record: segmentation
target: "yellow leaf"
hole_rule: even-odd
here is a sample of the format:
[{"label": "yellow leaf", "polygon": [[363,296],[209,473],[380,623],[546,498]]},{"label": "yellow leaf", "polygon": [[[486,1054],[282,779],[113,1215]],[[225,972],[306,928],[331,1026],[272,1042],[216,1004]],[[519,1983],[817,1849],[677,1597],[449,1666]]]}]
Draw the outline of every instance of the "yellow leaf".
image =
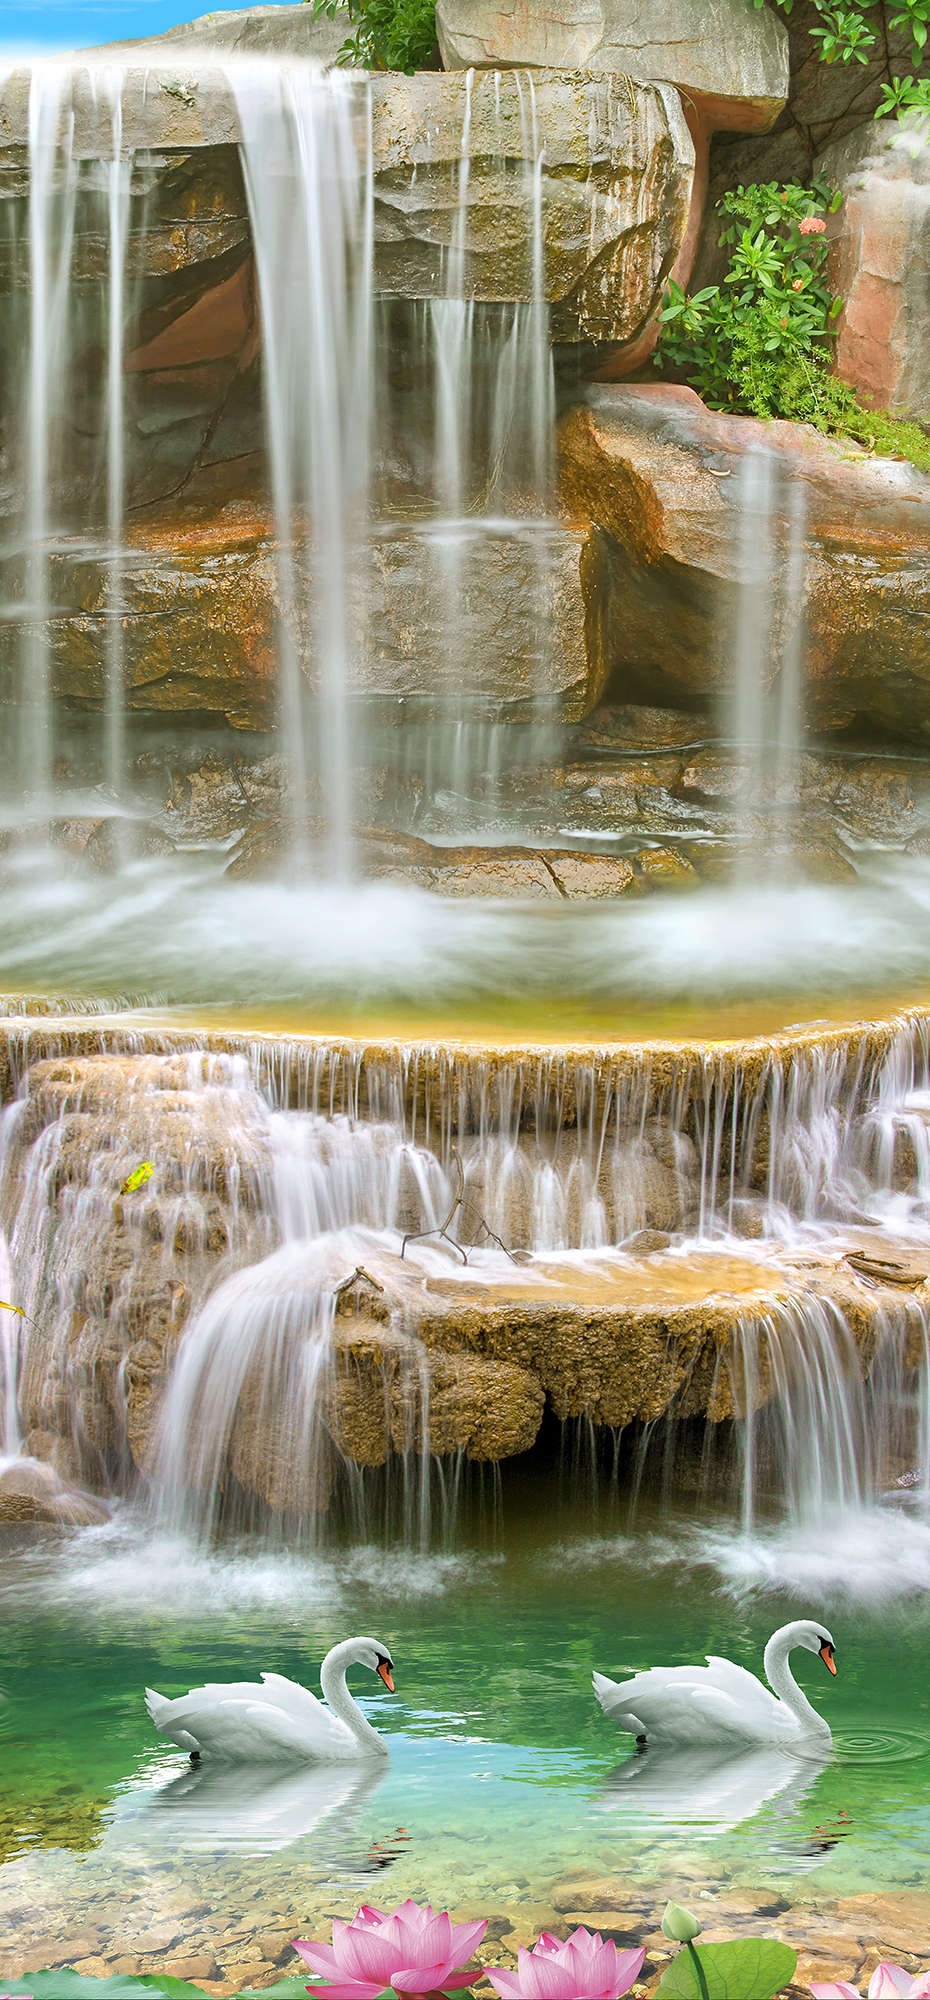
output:
[{"label": "yellow leaf", "polygon": [[148,1181],[155,1171],[154,1164],[149,1162],[144,1162],[129,1175],[120,1190],[122,1196],[136,1191]]}]

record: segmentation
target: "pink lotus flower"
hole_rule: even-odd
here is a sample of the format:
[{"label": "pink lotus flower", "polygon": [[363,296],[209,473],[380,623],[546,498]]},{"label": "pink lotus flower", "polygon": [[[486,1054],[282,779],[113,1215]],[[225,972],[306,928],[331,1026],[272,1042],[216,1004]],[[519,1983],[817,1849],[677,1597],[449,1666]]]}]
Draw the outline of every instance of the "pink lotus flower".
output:
[{"label": "pink lotus flower", "polygon": [[485,1966],[484,1970],[502,2000],[615,2000],[627,1993],[640,1972],[645,1954],[643,1948],[619,1952],[614,1943],[579,1926],[565,1944],[548,1933],[542,1933],[531,1951],[520,1947],[516,1974]]},{"label": "pink lotus flower", "polygon": [[389,1987],[399,1994],[422,1995],[440,1993],[470,1985],[472,1976],[458,1970],[477,1948],[486,1927],[486,1920],[453,1925],[447,1912],[437,1916],[430,1905],[420,1906],[410,1898],[391,1914],[363,1905],[349,1924],[334,1919],[332,1946],[295,1940],[295,1948],[307,1965],[329,1983],[320,1988],[308,1987],[310,1994],[319,1991],[324,2000],[374,2000]]},{"label": "pink lotus flower", "polygon": [[[912,1976],[901,1967],[888,1961],[881,1961],[872,1974],[868,1989],[868,2000],[930,2000],[930,1972]],[[832,1983],[814,1982],[809,1989],[816,2000],[861,2000],[858,1988],[845,1980]]]},{"label": "pink lotus flower", "polygon": [[817,234],[825,232],[826,224],[822,218],[808,217],[799,222],[799,233],[803,235]]}]

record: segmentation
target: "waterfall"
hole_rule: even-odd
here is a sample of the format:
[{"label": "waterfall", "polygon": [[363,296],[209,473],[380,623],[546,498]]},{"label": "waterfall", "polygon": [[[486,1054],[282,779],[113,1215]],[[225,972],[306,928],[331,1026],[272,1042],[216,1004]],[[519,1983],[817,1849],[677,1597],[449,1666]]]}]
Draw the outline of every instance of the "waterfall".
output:
[{"label": "waterfall", "polygon": [[107,614],[104,766],[109,787],[118,800],[125,792],[125,701],[123,648],[123,552],[125,489],[123,337],[125,268],[129,217],[129,170],[122,156],[122,72],[115,68],[104,73],[104,93],[111,115],[112,152],[107,171],[108,263],[107,337],[106,350],[107,544],[108,597]]},{"label": "waterfall", "polygon": [[[352,762],[350,755],[350,678],[354,647],[349,618],[363,552],[370,471],[372,178],[369,105],[350,78],[337,71],[323,74],[297,62],[230,66],[229,81],[237,102],[263,324],[265,405],[271,482],[277,535],[280,603],[279,708],[282,747],[289,774],[290,805],[298,848],[306,838],[311,772],[318,778],[327,830],[326,867],[338,879],[351,870]],[[308,665],[318,680],[317,741],[307,698]],[[304,634],[313,631],[309,662]]]},{"label": "waterfall", "polygon": [[[5,1448],[51,1456],[58,1472],[104,1491],[145,1483],[156,1517],[200,1534],[277,1519],[280,1533],[320,1538],[330,1506],[368,1535],[385,1523],[415,1542],[454,1517],[464,1469],[460,1447],[434,1443],[434,1369],[444,1353],[441,1330],[420,1337],[421,1315],[459,1279],[489,1301],[567,1282],[570,1295],[668,1314],[666,1414],[616,1444],[617,1462],[645,1465],[661,1436],[666,1505],[693,1480],[690,1418],[707,1413],[702,1462],[716,1493],[722,1477],[748,1533],[776,1515],[815,1535],[901,1486],[918,1502],[930,1493],[930,1315],[920,1283],[930,1210],[910,1136],[928,1080],[926,1024],[905,1022],[891,1040],[844,1042],[741,1071],[719,1058],[676,1076],[644,1055],[624,1068],[555,1054],[515,1063],[403,1052],[363,1063],[357,1050],[255,1043],[249,1056],[107,1051],[108,1029],[96,1023],[71,1057],[68,1026],[51,1020],[10,1024],[11,1046],[32,1044],[21,1091],[0,1126],[0,1213],[13,1269],[8,1297],[27,1317],[1,1327]],[[750,1294],[724,1323],[714,1320],[714,1282],[728,1286],[735,1259]],[[699,1342],[674,1353],[688,1300],[710,1315]],[[153,1162],[153,1181],[130,1200],[119,1191],[140,1158]],[[882,1265],[912,1255],[918,1272],[878,1291]]]},{"label": "waterfall", "polygon": [[760,447],[746,452],[741,461],[737,482],[736,558],[737,598],[734,671],[730,701],[730,726],[740,766],[739,801],[744,824],[736,873],[751,877],[766,869],[766,856],[771,856],[773,824],[779,877],[784,875],[785,851],[794,848],[792,817],[798,805],[798,761],[803,739],[802,710],[805,576],[806,496],[802,481],[783,479],[774,453]]},{"label": "waterfall", "polygon": [[29,105],[29,355],[22,456],[25,546],[21,695],[22,735],[20,754],[24,785],[40,811],[47,809],[52,787],[53,729],[52,700],[50,546],[56,522],[54,504],[55,441],[60,432],[66,404],[69,322],[68,303],[77,175],[71,149],[73,118],[69,101],[71,71],[63,64],[48,62],[32,68]]}]

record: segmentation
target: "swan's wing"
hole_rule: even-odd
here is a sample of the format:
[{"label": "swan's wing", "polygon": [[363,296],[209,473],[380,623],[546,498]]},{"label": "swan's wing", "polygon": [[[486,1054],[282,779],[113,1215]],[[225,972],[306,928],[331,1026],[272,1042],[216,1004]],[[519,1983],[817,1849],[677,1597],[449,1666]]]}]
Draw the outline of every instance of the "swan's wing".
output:
[{"label": "swan's wing", "polygon": [[773,1707],[777,1706],[776,1699],[771,1692],[757,1676],[729,1660],[716,1656],[707,1656],[707,1671],[711,1683],[731,1695],[748,1711],[751,1709],[770,1718]]},{"label": "swan's wing", "polygon": [[305,1687],[273,1672],[262,1672],[263,1690],[254,1690],[255,1698],[269,1698],[296,1722],[301,1722],[312,1728],[337,1720],[313,1692]]},{"label": "swan's wing", "polygon": [[771,1731],[773,1710],[778,1708],[773,1697],[747,1674],[746,1679],[767,1699],[768,1707],[754,1702],[750,1708],[739,1694],[719,1685],[713,1673],[706,1668],[690,1666],[675,1668],[654,1668],[623,1684],[612,1684],[611,1714],[618,1709],[640,1719],[644,1733],[655,1738],[685,1743],[733,1742],[734,1738],[753,1738],[765,1725]]},{"label": "swan's wing", "polygon": [[244,1698],[224,1699],[212,1702],[204,1698],[205,1690],[197,1690],[185,1705],[183,1698],[174,1704],[173,1727],[186,1729],[196,1740],[198,1749],[220,1760],[242,1762],[305,1758],[314,1754],[302,1731],[285,1712],[266,1700]]}]

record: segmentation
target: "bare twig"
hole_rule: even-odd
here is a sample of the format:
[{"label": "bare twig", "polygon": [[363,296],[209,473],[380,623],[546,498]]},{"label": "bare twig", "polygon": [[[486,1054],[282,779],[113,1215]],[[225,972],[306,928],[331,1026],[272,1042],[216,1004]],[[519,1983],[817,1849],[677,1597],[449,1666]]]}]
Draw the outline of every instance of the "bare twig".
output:
[{"label": "bare twig", "polygon": [[342,1281],[334,1290],[333,1296],[337,1298],[353,1287],[357,1282],[362,1281],[370,1285],[378,1293],[383,1295],[384,1287],[376,1280],[362,1266],[357,1266],[352,1274]]},{"label": "bare twig", "polygon": [[484,1232],[484,1237],[495,1244],[514,1262],[512,1254],[499,1236],[491,1230],[486,1220],[465,1197],[465,1173],[457,1150],[453,1148],[452,1153],[458,1172],[458,1188],[451,1206],[442,1223],[436,1228],[407,1233],[404,1237],[400,1254],[403,1260],[408,1242],[435,1236],[447,1241],[462,1256],[463,1264],[468,1265],[467,1252],[461,1244],[449,1234],[450,1226],[457,1212],[461,1211],[463,1220],[467,1212],[475,1216],[478,1228]]}]

